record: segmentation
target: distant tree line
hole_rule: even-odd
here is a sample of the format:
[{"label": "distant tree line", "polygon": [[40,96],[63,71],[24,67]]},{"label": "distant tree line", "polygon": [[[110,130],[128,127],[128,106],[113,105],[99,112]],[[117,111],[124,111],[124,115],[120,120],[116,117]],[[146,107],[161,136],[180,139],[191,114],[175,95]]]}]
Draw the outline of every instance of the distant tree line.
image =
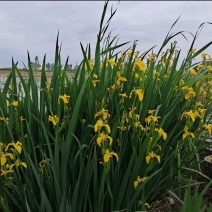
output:
[{"label": "distant tree line", "polygon": [[[40,64],[38,56],[35,56],[34,62],[31,62],[31,64],[33,71],[40,71],[41,69],[41,64]],[[46,71],[53,71],[54,69],[54,63],[47,62],[45,67],[46,69]],[[75,72],[78,66],[76,64],[74,68],[72,64],[68,64],[67,69],[66,71],[69,72]],[[0,70],[11,70],[11,68],[0,68]],[[21,70],[25,71],[28,69],[25,67],[23,68],[18,69]]]},{"label": "distant tree line", "polygon": [[[41,67],[40,63],[39,62],[38,56],[36,56],[33,63],[32,61],[31,64],[34,72],[35,71],[39,71]],[[53,71],[54,69],[54,63],[48,63],[50,62],[46,63],[46,71]],[[72,72],[76,71],[77,65],[74,67],[73,68],[72,64],[68,64],[67,69],[67,70],[65,71]]]}]

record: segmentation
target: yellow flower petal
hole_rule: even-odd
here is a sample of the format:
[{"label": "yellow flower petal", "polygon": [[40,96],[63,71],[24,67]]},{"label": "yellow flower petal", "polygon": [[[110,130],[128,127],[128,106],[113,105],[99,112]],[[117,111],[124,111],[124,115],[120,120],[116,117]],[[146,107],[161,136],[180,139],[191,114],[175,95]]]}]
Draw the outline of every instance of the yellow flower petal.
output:
[{"label": "yellow flower petal", "polygon": [[158,162],[159,164],[160,162],[160,156],[158,155],[154,156],[157,158]]},{"label": "yellow flower petal", "polygon": [[148,165],[151,157],[150,156],[146,156],[146,162]]},{"label": "yellow flower petal", "polygon": [[104,125],[107,130],[108,133],[111,133],[111,130],[109,125],[107,124]]},{"label": "yellow flower petal", "polygon": [[112,155],[115,156],[117,161],[118,161],[119,158],[118,157],[117,153],[113,152],[112,151]]},{"label": "yellow flower petal", "polygon": [[67,104],[70,97],[71,96],[65,94],[63,95],[59,95],[58,101],[59,104],[61,102],[59,100],[62,99],[65,104]]},{"label": "yellow flower petal", "polygon": [[25,168],[27,168],[27,164],[25,162],[21,162],[21,165]]},{"label": "yellow flower petal", "polygon": [[134,182],[134,189],[135,187],[135,190],[138,185],[139,184],[137,180],[135,181]]},{"label": "yellow flower petal", "polygon": [[6,162],[6,158],[3,154],[1,157],[1,166],[4,166]]},{"label": "yellow flower petal", "polygon": [[103,157],[105,163],[106,163],[110,160],[111,156],[110,154],[106,153],[105,153]]},{"label": "yellow flower petal", "polygon": [[117,162],[118,160],[118,155],[114,152],[109,152],[108,148],[107,150],[106,148],[105,153],[103,157],[105,163],[107,163],[113,155],[114,157],[115,155]]},{"label": "yellow flower petal", "polygon": [[97,140],[97,144],[101,147],[102,137],[99,137],[95,140]]}]

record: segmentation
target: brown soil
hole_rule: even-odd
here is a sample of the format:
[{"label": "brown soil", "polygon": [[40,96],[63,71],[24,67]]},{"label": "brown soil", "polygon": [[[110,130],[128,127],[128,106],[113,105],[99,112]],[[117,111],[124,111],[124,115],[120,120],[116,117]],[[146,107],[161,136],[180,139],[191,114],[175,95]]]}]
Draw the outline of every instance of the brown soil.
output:
[{"label": "brown soil", "polygon": [[[166,194],[158,200],[154,202],[154,205],[158,205],[154,208],[154,207],[149,211],[152,212],[164,212],[168,211],[172,212],[176,212],[180,211],[181,205],[175,198],[170,195]],[[207,183],[209,183],[209,180],[200,175],[196,173],[190,173],[192,174],[187,177],[189,178],[191,177],[192,179],[197,181],[198,182],[204,182],[201,186],[200,184],[199,193],[203,190]],[[212,203],[212,185],[207,191],[204,196],[203,199],[204,204],[206,208],[206,209],[204,212],[208,211],[208,209]],[[209,170],[209,165],[205,162],[202,162],[201,164],[201,168],[202,174],[203,174],[211,178],[211,174]],[[208,155],[208,154],[207,150],[200,155],[200,160],[202,160],[203,161],[204,157]],[[169,204],[167,200],[166,199],[167,197],[171,197],[174,201],[174,203],[173,205]],[[185,190],[185,188],[182,188],[181,192],[182,196],[184,196]],[[194,193],[194,188],[192,189],[191,187],[191,194]]]},{"label": "brown soil", "polygon": [[[0,77],[8,77],[11,71],[7,70],[0,70]],[[33,74],[34,72],[34,77],[41,77],[41,72],[39,71],[34,71]],[[21,71],[21,73],[23,77],[27,77],[28,76],[28,72],[26,71]],[[49,77],[50,77],[54,74],[53,73],[52,71],[48,71],[47,73],[46,71],[46,76]],[[67,75],[70,77],[74,75],[74,73],[67,72]],[[17,75],[18,77],[18,74]]]}]

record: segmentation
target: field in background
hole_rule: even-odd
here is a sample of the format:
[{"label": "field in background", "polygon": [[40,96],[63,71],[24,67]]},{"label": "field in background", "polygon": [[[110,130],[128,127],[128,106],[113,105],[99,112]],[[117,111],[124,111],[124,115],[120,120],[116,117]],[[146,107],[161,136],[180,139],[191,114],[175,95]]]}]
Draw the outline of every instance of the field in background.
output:
[{"label": "field in background", "polygon": [[[8,77],[11,72],[12,71],[6,70],[0,70],[0,77]],[[34,73],[34,77],[41,77],[41,72],[39,71],[34,71],[36,72],[32,72]],[[27,71],[21,71],[21,73],[23,77],[27,77],[29,75]],[[46,74],[47,77],[52,77],[53,73],[53,71],[47,71]],[[72,75],[73,77],[74,73],[67,72],[67,76],[71,77]],[[17,72],[16,75],[18,76]]]}]

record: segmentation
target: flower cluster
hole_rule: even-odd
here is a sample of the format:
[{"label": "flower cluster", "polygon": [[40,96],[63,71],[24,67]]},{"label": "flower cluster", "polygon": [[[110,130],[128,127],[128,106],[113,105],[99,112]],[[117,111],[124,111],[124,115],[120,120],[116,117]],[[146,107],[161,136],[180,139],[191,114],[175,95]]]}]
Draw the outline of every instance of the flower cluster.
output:
[{"label": "flower cluster", "polygon": [[[92,71],[94,67],[94,66],[93,62],[94,64],[94,59],[90,58],[88,61],[89,66]],[[88,66],[86,65],[85,65],[86,67]]]},{"label": "flower cluster", "polygon": [[8,118],[0,117],[0,121],[3,121],[7,123],[9,122],[9,118],[7,117]]},{"label": "flower cluster", "polygon": [[182,89],[183,92],[185,96],[184,97],[186,100],[190,98],[191,97],[195,97],[196,96],[196,92],[194,91],[192,87],[184,86]]},{"label": "flower cluster", "polygon": [[104,163],[110,162],[109,161],[112,156],[115,156],[118,162],[118,157],[117,153],[116,153],[112,151],[110,152],[108,148],[106,150],[105,147],[106,146],[105,142],[109,141],[109,145],[111,146],[113,142],[113,140],[111,136],[109,135],[111,132],[110,126],[108,125],[108,121],[110,117],[110,115],[108,112],[108,110],[105,110],[103,107],[102,110],[96,113],[94,117],[94,118],[98,118],[94,127],[94,131],[99,134],[96,140],[98,145],[100,146],[104,155],[103,156]]},{"label": "flower cluster", "polygon": [[162,117],[156,116],[155,116],[152,114],[156,111],[154,110],[148,110],[148,114],[150,115],[146,118],[145,117],[145,121],[149,126],[151,123],[155,123],[159,121],[157,120]]},{"label": "flower cluster", "polygon": [[131,126],[129,123],[128,129],[130,129],[132,126],[134,129],[138,129],[139,131],[143,131],[144,129],[144,128],[141,123],[140,120],[140,115],[136,113],[136,107],[132,107],[130,111],[129,112],[129,116],[130,120],[129,121],[127,117],[126,120],[127,123],[131,122]]},{"label": "flower cluster", "polygon": [[146,68],[146,65],[143,60],[140,60],[140,58],[135,58],[134,67],[133,65],[133,69],[134,71],[137,67],[140,71],[145,72]]},{"label": "flower cluster", "polygon": [[204,124],[204,128],[208,130],[208,134],[211,135],[212,133],[212,124]]},{"label": "flower cluster", "polygon": [[118,79],[116,80],[116,84],[118,87],[119,89],[121,87],[122,83],[122,82],[126,82],[127,80],[125,77],[121,76],[120,70],[119,72],[118,70],[117,75]]},{"label": "flower cluster", "polygon": [[6,146],[2,143],[0,143],[0,154],[1,168],[0,172],[1,170],[0,176],[5,176],[9,173],[11,173],[14,171],[14,167],[17,167],[22,166],[25,168],[27,168],[27,164],[26,163],[21,161],[19,157],[22,151],[22,143],[18,141],[16,143],[12,142],[10,143],[5,147]]},{"label": "flower cluster", "polygon": [[98,81],[98,76],[95,74],[93,74],[93,78],[92,83],[93,81],[93,86],[96,87],[97,83],[101,82],[100,81],[99,79]]},{"label": "flower cluster", "polygon": [[111,66],[116,66],[116,63],[113,58],[111,58],[107,60],[107,63]]},{"label": "flower cluster", "polygon": [[191,118],[192,122],[196,121],[195,120],[199,115],[198,111],[197,111],[189,110],[191,111],[185,112],[183,113],[181,117],[181,120],[183,116],[185,116]]}]

